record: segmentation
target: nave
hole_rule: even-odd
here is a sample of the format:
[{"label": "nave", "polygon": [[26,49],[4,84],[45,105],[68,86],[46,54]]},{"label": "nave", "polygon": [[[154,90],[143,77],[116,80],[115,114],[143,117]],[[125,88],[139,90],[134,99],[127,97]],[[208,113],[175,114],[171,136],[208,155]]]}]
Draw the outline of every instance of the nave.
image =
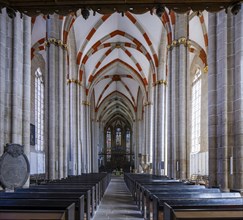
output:
[{"label": "nave", "polygon": [[111,181],[109,184],[103,197],[99,207],[95,215],[93,220],[102,220],[109,219],[122,220],[126,219],[133,220],[143,220],[142,215],[140,211],[138,209],[134,201],[130,192],[125,184],[123,177],[119,176],[113,176],[111,177]]}]

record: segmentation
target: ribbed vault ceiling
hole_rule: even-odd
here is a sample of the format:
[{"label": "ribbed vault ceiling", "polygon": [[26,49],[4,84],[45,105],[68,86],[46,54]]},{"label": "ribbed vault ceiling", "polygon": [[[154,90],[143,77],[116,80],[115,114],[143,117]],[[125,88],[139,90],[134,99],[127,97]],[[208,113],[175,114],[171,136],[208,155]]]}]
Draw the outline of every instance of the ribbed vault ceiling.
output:
[{"label": "ribbed vault ceiling", "polygon": [[[148,93],[148,87],[157,81],[157,75],[160,50],[162,43],[167,44],[166,39],[161,40],[166,27],[173,21],[173,14],[170,10],[182,12],[187,11],[190,9],[199,10],[207,9],[213,11],[221,10],[229,7],[233,8],[233,4],[240,1],[223,1],[209,0],[204,2],[195,0],[189,1],[143,1],[135,0],[113,1],[109,0],[103,1],[73,1],[55,0],[39,1],[35,0],[25,1],[26,0],[4,1],[0,0],[0,7],[6,6],[11,15],[11,10],[18,10],[29,15],[37,15],[41,13],[45,15],[54,13],[68,15],[63,18],[63,28],[62,41],[68,45],[70,42],[69,38],[72,32],[77,53],[75,62],[78,68],[78,75],[82,84],[86,87],[87,99],[90,103],[92,97],[94,97],[94,107],[97,114],[96,120],[109,121],[117,115],[122,116],[131,124],[135,119],[135,113],[138,109],[139,99],[142,99],[139,104],[145,105],[149,102]],[[32,19],[32,49],[36,47],[41,48],[40,42],[44,42],[46,35],[46,20],[49,17],[41,15]],[[159,14],[158,5],[166,11],[168,19],[163,21],[161,15],[157,16]],[[37,52],[45,58],[45,50],[41,50]],[[84,16],[85,9],[90,15],[87,17]]]}]

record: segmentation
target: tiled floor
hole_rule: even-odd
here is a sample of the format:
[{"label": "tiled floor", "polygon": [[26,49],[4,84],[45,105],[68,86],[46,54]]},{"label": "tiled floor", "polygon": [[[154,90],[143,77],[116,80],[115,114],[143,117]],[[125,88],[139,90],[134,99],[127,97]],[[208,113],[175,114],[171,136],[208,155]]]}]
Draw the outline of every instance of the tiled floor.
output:
[{"label": "tiled floor", "polygon": [[138,209],[131,195],[131,194],[127,188],[123,179],[123,177],[112,177],[111,181],[100,204],[98,209],[95,214],[93,220],[104,220],[108,219],[115,220],[141,220],[143,219],[141,213]]}]

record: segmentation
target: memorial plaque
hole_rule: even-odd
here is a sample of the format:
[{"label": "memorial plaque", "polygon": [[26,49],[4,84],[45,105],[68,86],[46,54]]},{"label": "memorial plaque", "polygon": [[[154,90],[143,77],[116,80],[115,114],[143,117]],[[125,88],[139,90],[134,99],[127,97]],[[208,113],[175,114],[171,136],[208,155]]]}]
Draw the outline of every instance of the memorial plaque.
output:
[{"label": "memorial plaque", "polygon": [[10,189],[19,188],[23,186],[27,180],[29,176],[30,171],[30,167],[28,159],[24,153],[23,146],[22,146],[18,144],[7,144],[4,149],[4,153],[1,157],[0,160],[0,179],[1,185],[5,188]]}]

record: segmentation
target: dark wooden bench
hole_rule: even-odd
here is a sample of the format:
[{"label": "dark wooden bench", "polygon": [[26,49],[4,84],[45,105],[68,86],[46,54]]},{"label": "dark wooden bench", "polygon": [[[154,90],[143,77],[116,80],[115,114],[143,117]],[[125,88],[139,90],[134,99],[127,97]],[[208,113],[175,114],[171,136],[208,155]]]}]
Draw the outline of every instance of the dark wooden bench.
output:
[{"label": "dark wooden bench", "polygon": [[243,198],[235,197],[237,198],[193,198],[189,199],[181,198],[176,198],[160,199],[159,202],[157,209],[155,207],[153,215],[153,220],[163,220],[164,218],[164,203],[167,203],[169,206],[174,207],[174,206],[178,207],[183,208],[187,207],[193,209],[199,208],[208,209],[206,208],[214,209],[226,207],[225,208],[229,207],[231,208],[235,207],[236,208],[243,208]]},{"label": "dark wooden bench", "polygon": [[51,182],[47,184],[42,184],[39,186],[46,185],[58,185],[69,186],[69,185],[73,187],[73,186],[77,186],[82,188],[91,187],[92,189],[92,193],[94,194],[95,204],[99,204],[100,201],[102,197],[101,182],[95,182],[93,183],[88,181],[88,182],[84,180],[80,181],[76,180],[69,181],[65,180],[58,182]]},{"label": "dark wooden bench", "polygon": [[203,206],[201,203],[201,206],[194,206],[194,204],[189,205],[189,204],[185,206],[173,204],[174,205],[169,205],[168,203],[164,203],[163,218],[165,220],[187,220],[191,219],[198,220],[213,220],[217,219],[224,220],[239,219],[243,220],[243,204],[239,205],[234,205],[224,204],[209,206],[211,205]]},{"label": "dark wooden bench", "polygon": [[[0,219],[6,219],[11,217],[15,217],[10,219],[20,219],[26,215],[27,216],[32,217],[28,219],[56,219],[75,220],[77,219],[75,211],[75,205],[76,204],[71,201],[64,201],[52,200],[50,203],[50,200],[41,200],[37,199],[27,200],[1,199],[0,202]],[[37,215],[41,213],[43,214],[39,215]],[[24,218],[27,219],[29,218]]]},{"label": "dark wooden bench", "polygon": [[85,214],[84,207],[84,196],[86,196],[82,193],[65,193],[55,192],[57,193],[49,192],[26,192],[28,193],[24,192],[6,193],[2,192],[0,194],[0,199],[12,199],[16,200],[21,199],[46,199],[50,200],[50,203],[53,200],[60,200],[65,201],[66,199],[71,200],[78,201],[74,203],[76,203],[78,210],[79,219],[84,219],[84,212]]},{"label": "dark wooden bench", "polygon": [[99,203],[101,199],[101,195],[99,187],[99,183],[82,182],[78,182],[71,181],[73,182],[62,181],[58,181],[60,182],[54,182],[43,184],[36,186],[30,187],[33,188],[47,188],[45,187],[52,188],[79,188],[83,190],[87,189],[91,190],[92,207],[92,208],[97,209]]},{"label": "dark wooden bench", "polygon": [[[214,202],[224,203],[224,205],[231,205],[240,204],[242,201],[239,193],[221,193],[218,188],[214,189],[209,189],[204,186],[195,185],[194,183],[169,180],[163,177],[161,179],[155,180],[150,176],[144,176],[138,177],[138,175],[131,175],[127,174],[129,175],[125,175],[125,181],[129,189],[133,191],[133,195],[140,209],[143,213],[145,219],[151,219],[151,217],[154,219],[163,219],[163,208],[164,202],[173,201],[180,201],[183,205],[185,201],[193,200],[194,201],[204,201],[209,200],[211,205]],[[239,211],[238,213],[235,215],[239,215]],[[210,205],[208,207],[212,208]]]},{"label": "dark wooden bench", "polygon": [[98,206],[97,202],[98,198],[96,198],[96,192],[95,185],[81,184],[64,184],[60,183],[58,184],[45,184],[31,187],[28,189],[59,189],[65,192],[65,190],[74,190],[84,192],[90,190],[91,202],[91,215],[93,215],[93,213],[97,207]]},{"label": "dark wooden bench", "polygon": [[65,212],[64,212],[60,210],[51,210],[53,211],[47,210],[6,210],[0,210],[0,219],[3,220],[30,220],[28,219],[35,220],[66,220],[68,219],[66,216]]},{"label": "dark wooden bench", "polygon": [[[85,190],[74,188],[60,188],[58,187],[54,188],[50,188],[46,186],[47,187],[40,188],[42,187],[34,187],[23,189],[17,189],[15,193],[21,193],[31,194],[29,193],[35,194],[39,194],[43,193],[44,195],[51,194],[58,194],[60,195],[60,199],[64,197],[65,200],[65,194],[71,194],[82,195],[84,196],[83,201],[84,199],[84,214],[86,215],[86,219],[89,220],[90,220],[94,210],[94,205],[92,202],[90,190],[84,189]],[[0,195],[1,197],[1,193]]]},{"label": "dark wooden bench", "polygon": [[148,184],[150,185],[145,184],[140,187],[137,193],[136,202],[136,203],[141,211],[143,212],[144,203],[146,199],[145,194],[145,189],[149,191],[153,194],[154,194],[157,192],[166,191],[164,190],[170,191],[174,191],[178,190],[183,191],[189,190],[191,189],[192,191],[197,190],[205,189],[205,186],[195,185],[188,185],[183,183],[177,184],[171,184],[167,183],[169,184],[154,185]]},{"label": "dark wooden bench", "polygon": [[154,207],[155,208],[157,208],[155,201],[154,203],[155,198],[157,200],[160,198],[172,196],[185,197],[190,197],[191,194],[195,195],[216,193],[220,193],[220,190],[215,188],[214,189],[210,188],[191,188],[185,189],[183,188],[182,190],[178,188],[176,189],[171,190],[170,188],[168,189],[161,188],[161,190],[160,191],[156,190],[156,191],[146,189],[144,192],[144,199],[143,203],[142,203],[144,207],[143,208],[145,218],[149,218],[150,215],[152,215]]},{"label": "dark wooden bench", "polygon": [[136,185],[141,183],[145,181],[148,182],[154,181],[158,181],[163,180],[161,181],[167,180],[171,180],[166,176],[157,176],[149,174],[139,174],[125,173],[124,176],[124,180],[128,188],[132,194],[135,199],[136,191]]}]

